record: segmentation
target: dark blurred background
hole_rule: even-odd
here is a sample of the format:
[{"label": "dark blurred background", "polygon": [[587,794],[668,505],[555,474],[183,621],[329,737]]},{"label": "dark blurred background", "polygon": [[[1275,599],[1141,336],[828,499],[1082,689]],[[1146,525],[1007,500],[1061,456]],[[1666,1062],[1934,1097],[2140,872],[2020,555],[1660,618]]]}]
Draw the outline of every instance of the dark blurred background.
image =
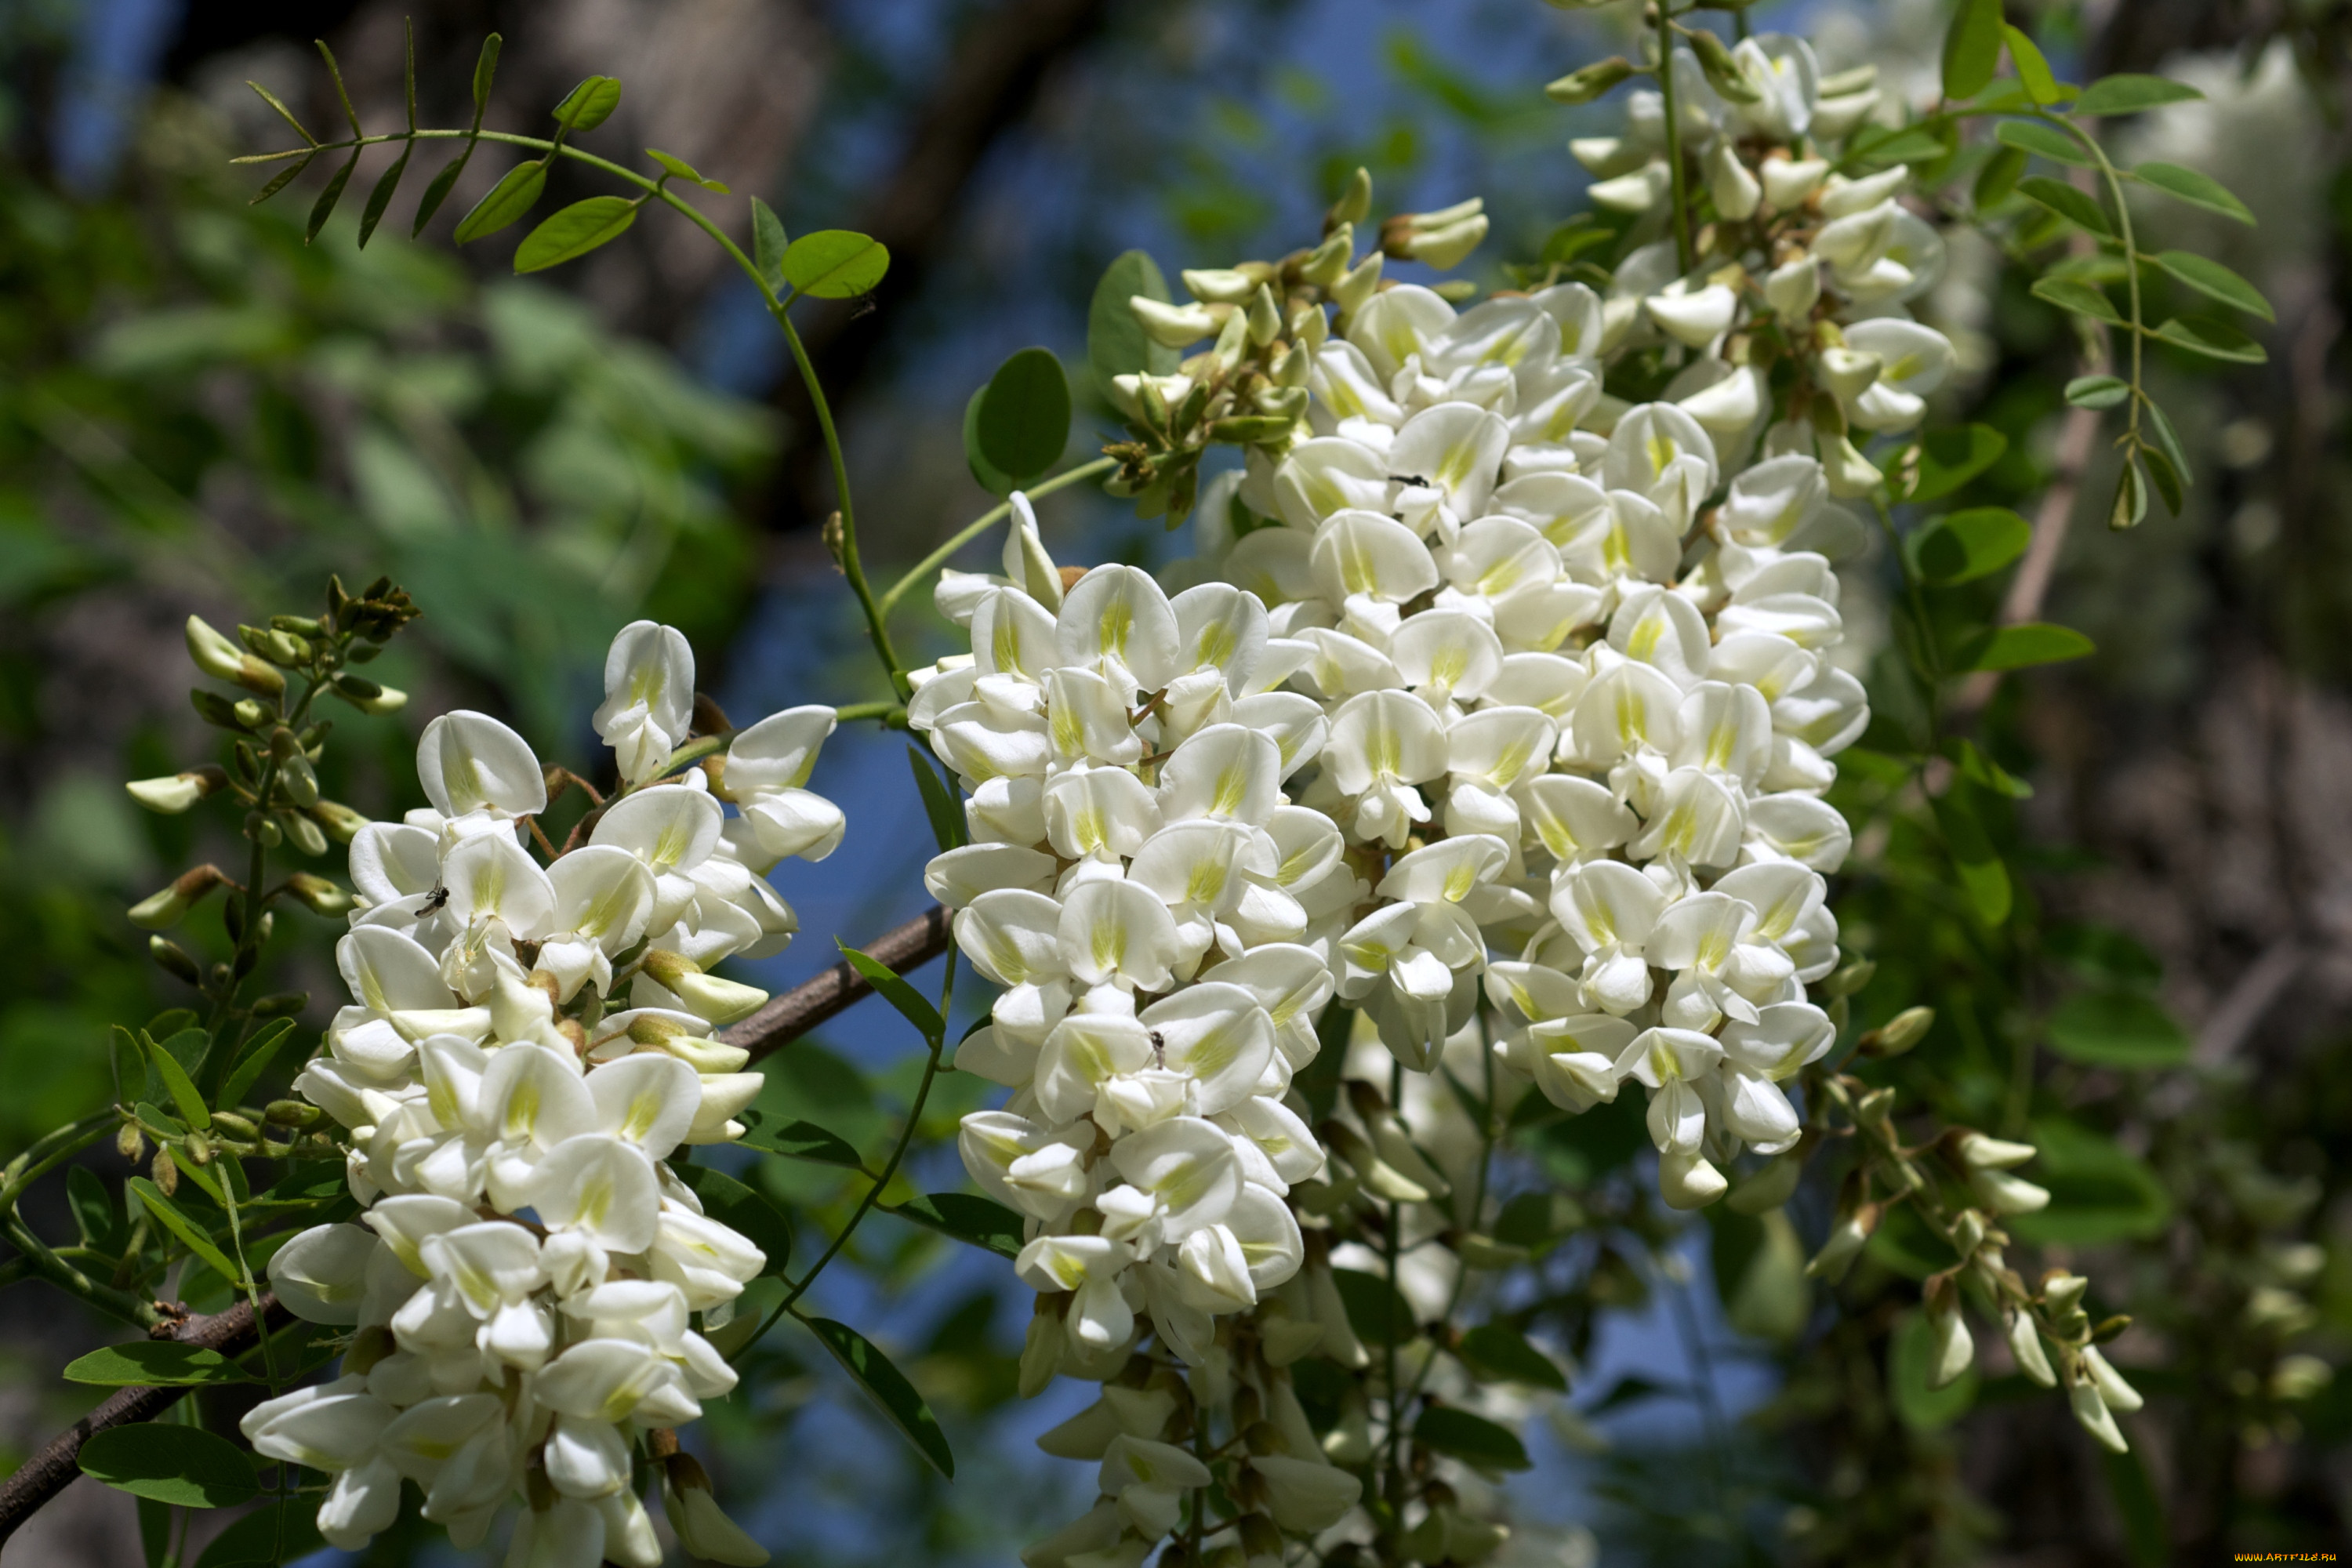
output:
[{"label": "dark blurred background", "polygon": [[[1109,258],[1140,245],[1168,270],[1287,251],[1359,163],[1388,212],[1486,195],[1496,230],[1468,272],[1490,285],[1578,205],[1585,177],[1562,145],[1617,114],[1548,106],[1542,82],[1621,45],[1628,7],[1568,14],[1530,0],[443,0],[215,5],[194,0],[11,0],[0,5],[0,1151],[105,1099],[104,1026],[173,1003],[121,910],[214,842],[195,822],[136,815],[119,783],[204,759],[177,628],[192,610],[222,624],[312,603],[325,574],[395,576],[428,610],[384,677],[415,694],[399,721],[349,722],[331,791],[379,816],[408,805],[415,728],[455,705],[510,714],[544,754],[585,762],[604,642],[640,614],[687,630],[708,688],[736,715],[882,694],[816,528],[834,504],[807,405],[755,296],[701,235],[657,212],[587,261],[518,281],[509,233],[458,251],[447,229],[506,164],[485,153],[421,241],[406,236],[417,177],[364,252],[354,247],[357,198],[390,154],[373,153],[316,245],[301,230],[323,167],[263,207],[229,156],[287,143],[253,78],[323,134],[341,115],[310,40],[327,39],[371,131],[398,122],[404,23],[412,25],[422,121],[460,125],[482,36],[505,36],[489,126],[530,132],[582,75],[618,75],[621,109],[587,145],[617,160],[659,146],[734,189],[695,201],[748,244],[747,195],[767,198],[791,230],[863,228],[893,253],[882,288],[802,322],[848,441],[867,559],[884,582],[991,503],[961,461],[963,403],[1005,353],[1034,342],[1082,362],[1087,297]],[[2205,168],[2246,198],[2259,230],[2151,213],[2159,238],[2225,259],[2277,303],[2268,365],[2223,373],[2168,360],[2155,373],[2201,476],[2185,512],[2116,540],[2098,525],[2109,477],[2087,424],[2059,402],[2075,344],[1990,247],[1959,246],[1939,301],[1969,368],[1948,407],[2011,438],[1982,493],[2064,527],[2047,610],[2098,641],[2097,659],[2004,690],[1985,722],[2033,787],[2012,847],[2042,917],[2028,997],[1954,1009],[1918,1059],[1953,1114],[1992,1126],[2015,1085],[2006,1039],[2068,985],[2137,988],[2191,1042],[2171,1070],[2131,1073],[2018,1052],[2032,1093],[2111,1134],[2042,1240],[2138,1321],[2112,1354],[2151,1395],[2128,1465],[2102,1462],[2053,1399],[1992,1374],[1944,1399],[1906,1385],[1900,1238],[1873,1253],[1882,1297],[1845,1318],[1808,1307],[1783,1246],[1697,1227],[1656,1249],[1601,1250],[1565,1334],[1580,1360],[1570,1399],[1532,1411],[1540,1468],[1511,1487],[1523,1528],[1506,1563],[2209,1563],[2229,1550],[2339,1548],[2352,1537],[2352,1394],[2327,1374],[2352,1344],[2352,479],[2343,441],[2351,186],[2341,0],[2096,0],[2009,7],[2067,73],[2164,69],[2211,99],[2123,130],[2138,152]],[[724,1495],[782,1563],[1000,1563],[1091,1499],[1091,1472],[1029,1448],[1080,1396],[1012,1397],[1025,1296],[999,1265],[877,1222],[823,1293],[915,1372],[965,1460],[953,1489],[925,1479],[787,1331],[700,1433]],[[787,984],[917,908],[924,831],[898,738],[841,735],[814,781],[851,813],[843,851],[778,873],[807,934],[759,978]],[[778,1062],[771,1098],[853,1138],[878,1135],[911,1081],[908,1042],[866,1007]],[[26,1286],[0,1297],[0,1448],[9,1464],[88,1404],[53,1369],[106,1334]],[[1885,87],[1927,101],[1947,11],[1941,0],[1756,6],[1757,25],[1812,31],[1832,68],[1877,58]],[[140,1562],[128,1500],[81,1482],[10,1547],[10,1563]],[[1060,559],[1160,561],[1185,549],[1101,498],[1065,493],[1042,508]],[[323,1020],[331,932],[310,931],[294,961]],[[840,1214],[836,1190],[792,1172],[762,1173],[818,1218]],[[370,1563],[452,1560],[406,1532],[379,1540]],[[904,635],[929,658],[950,643],[919,603]],[[565,164],[541,210],[601,187]],[[1082,405],[1072,460],[1112,421]],[[932,1132],[975,1101],[934,1100]]]}]

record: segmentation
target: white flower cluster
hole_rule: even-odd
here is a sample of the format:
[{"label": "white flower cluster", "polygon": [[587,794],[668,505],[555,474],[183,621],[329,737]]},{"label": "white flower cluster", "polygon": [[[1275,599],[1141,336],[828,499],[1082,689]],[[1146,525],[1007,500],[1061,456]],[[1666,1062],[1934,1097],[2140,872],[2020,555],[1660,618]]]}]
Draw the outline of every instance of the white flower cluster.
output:
[{"label": "white flower cluster", "polygon": [[[734,735],[720,765],[668,767],[692,727],[693,662],[680,633],[641,621],[614,641],[596,727],[616,752],[623,789],[593,812],[583,842],[541,865],[524,833],[549,805],[549,774],[518,733],[478,712],[450,712],[426,726],[417,755],[429,808],[359,832],[349,858],[359,903],[337,957],[351,994],[296,1089],[350,1131],[349,1186],[366,1209],[360,1220],[301,1233],[271,1258],[270,1282],[298,1317],[358,1331],[339,1378],[257,1405],[242,1426],[258,1453],[334,1475],[317,1522],[329,1542],[355,1551],[394,1521],[404,1479],[461,1548],[481,1542],[511,1498],[526,1500],[509,1560],[550,1568],[653,1567],[663,1556],[646,1508],[628,1484],[643,1434],[694,1419],[737,1375],[691,1323],[716,1328],[766,1261],[757,1247],[711,1217],[665,1162],[682,1145],[727,1142],[763,1080],[713,1030],[758,1008],[766,994],[705,973],[721,958],[781,952],[797,923],[762,876],[784,854],[823,858],[841,838],[840,811],[802,787],[835,716],[828,708],[791,709]],[[737,1564],[767,1557],[721,1513],[695,1468],[666,1471],[661,1498],[682,1540],[700,1556]]]}]

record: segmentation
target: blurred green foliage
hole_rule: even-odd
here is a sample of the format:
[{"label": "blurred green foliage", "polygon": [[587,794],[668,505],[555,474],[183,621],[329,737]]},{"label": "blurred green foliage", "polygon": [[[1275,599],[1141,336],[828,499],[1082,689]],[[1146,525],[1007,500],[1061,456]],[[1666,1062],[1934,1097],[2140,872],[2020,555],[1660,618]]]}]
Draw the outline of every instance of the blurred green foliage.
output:
[{"label": "blurred green foliage", "polygon": [[[363,725],[327,792],[381,816],[417,803],[387,792],[421,718],[452,705],[496,708],[556,756],[578,750],[575,724],[614,629],[641,614],[678,625],[710,656],[725,647],[753,587],[754,538],[729,504],[730,489],[754,481],[774,443],[768,415],[702,386],[656,347],[614,337],[583,303],[536,283],[475,283],[445,249],[382,232],[362,251],[343,223],[305,247],[299,205],[257,207],[216,128],[194,103],[157,100],[123,176],[105,198],[70,198],[16,163],[0,162],[0,758],[11,795],[0,822],[0,937],[35,983],[0,1002],[0,1058],[10,1065],[0,1140],[13,1146],[104,1096],[105,1026],[180,1002],[121,913],[153,879],[224,848],[199,841],[188,819],[146,817],[123,796],[120,781],[214,760],[211,738],[184,709],[178,622],[194,608],[227,621],[313,603],[327,573],[356,584],[389,572],[430,608],[412,644],[378,667],[386,681],[420,694],[412,723]],[[303,963],[323,973],[329,931],[320,922]]]}]

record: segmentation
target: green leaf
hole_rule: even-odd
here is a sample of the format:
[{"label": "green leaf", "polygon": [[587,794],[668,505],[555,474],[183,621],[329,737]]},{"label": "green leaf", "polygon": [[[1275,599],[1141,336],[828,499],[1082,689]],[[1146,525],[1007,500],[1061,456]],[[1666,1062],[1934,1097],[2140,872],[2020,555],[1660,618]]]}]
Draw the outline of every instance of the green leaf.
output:
[{"label": "green leaf", "polygon": [[502,46],[502,35],[493,32],[486,37],[472,77],[471,89],[477,126],[488,101],[494,79],[495,71]]},{"label": "green leaf", "polygon": [[2041,1212],[2007,1216],[2003,1226],[2022,1240],[2036,1245],[2092,1245],[2152,1237],[2163,1229],[2171,1213],[2171,1201],[2161,1181],[2147,1164],[2107,1137],[2070,1121],[2053,1118],[2032,1123],[2027,1138],[2041,1154],[2021,1174],[2052,1193],[2052,1204]]},{"label": "green leaf", "polygon": [[2121,73],[2098,79],[2085,89],[2074,104],[2073,113],[2084,117],[2102,117],[2135,113],[2170,103],[2202,100],[2205,95],[2193,86],[2159,77],[2132,73]]},{"label": "green leaf", "polygon": [[2011,195],[2028,166],[2028,155],[2016,147],[2002,147],[1992,155],[1979,173],[1972,191],[1971,203],[1980,212],[1993,206]]},{"label": "green leaf", "polygon": [[1972,670],[2010,670],[2066,661],[2085,657],[2096,650],[2091,639],[2073,628],[2048,623],[2030,623],[1989,629],[1970,640],[1953,667],[1955,672]]},{"label": "green leaf", "polygon": [[885,1207],[887,1213],[963,1243],[1011,1258],[1018,1256],[1025,1241],[1023,1216],[991,1199],[969,1194],[943,1193],[915,1197],[901,1205]]},{"label": "green leaf", "polygon": [[621,83],[614,78],[593,74],[578,84],[553,110],[553,118],[570,132],[586,132],[600,127],[616,109],[621,96]]},{"label": "green leaf", "polygon": [[2203,173],[2168,162],[2153,161],[2137,165],[2130,173],[2141,181],[2185,203],[2224,216],[2251,226],[2257,222],[2248,208],[2225,187]]},{"label": "green leaf", "polygon": [[1462,1460],[1478,1469],[1488,1471],[1518,1471],[1533,1468],[1520,1437],[1505,1427],[1458,1407],[1441,1405],[1425,1409],[1413,1426],[1412,1438],[1419,1447]]},{"label": "green leaf", "polygon": [[2031,37],[2013,26],[2003,24],[2001,32],[2019,78],[2036,104],[2045,106],[2057,102],[2063,95],[2042,52]]},{"label": "green leaf", "polygon": [[234,1506],[252,1500],[259,1491],[251,1460],[233,1444],[215,1433],[186,1426],[139,1423],[95,1433],[83,1445],[78,1457],[80,1470],[109,1486],[166,1504],[206,1509]]},{"label": "green leaf", "polygon": [[1954,1422],[1974,1406],[1979,1387],[1979,1375],[1973,1364],[1951,1384],[1938,1390],[1928,1386],[1934,1358],[1932,1333],[1924,1311],[1908,1310],[1899,1319],[1889,1340],[1887,1378],[1893,1404],[1902,1424],[1916,1432],[1933,1432]]},{"label": "green leaf", "polygon": [[2033,296],[2071,313],[2087,316],[2111,325],[2124,325],[2124,318],[2103,291],[2087,284],[2065,279],[2045,277],[2035,281],[2030,289]]},{"label": "green leaf", "polygon": [[256,1380],[218,1352],[168,1341],[147,1340],[104,1347],[76,1359],[63,1370],[67,1381],[103,1386],[187,1386],[252,1382]]},{"label": "green leaf", "polygon": [[708,178],[685,161],[657,149],[648,148],[646,153],[675,177],[719,194],[730,194],[730,187],[722,182]]},{"label": "green leaf", "polygon": [[403,176],[415,147],[413,141],[404,144],[399,156],[378,179],[363,209],[358,234],[358,246],[363,249],[383,216]]},{"label": "green leaf", "polygon": [[2096,199],[2064,182],[2046,176],[2034,176],[2020,181],[2019,191],[2028,198],[2051,210],[2095,237],[2112,238],[2115,233],[2105,210]]},{"label": "green leaf", "polygon": [[1068,382],[1056,357],[1048,350],[1034,346],[1015,353],[1000,366],[982,393],[974,430],[982,455],[988,465],[1021,485],[1045,473],[1058,460],[1067,443],[1071,414]]},{"label": "green leaf", "polygon": [[2188,1058],[2192,1046],[2188,1035],[2158,1001],[2129,989],[2079,992],[2058,1005],[2045,1025],[2051,1050],[2068,1059],[2091,1065],[2134,1068],[2173,1066]]},{"label": "green leaf", "polygon": [[790,1257],[793,1237],[788,1217],[763,1194],[730,1175],[708,1166],[673,1164],[673,1173],[700,1199],[706,1215],[751,1241],[766,1256],[761,1276],[782,1274]]},{"label": "green leaf", "polygon": [[518,275],[540,271],[582,256],[618,237],[633,225],[638,203],[617,195],[603,195],[582,200],[562,208],[537,226],[524,239],[516,251],[513,268]]},{"label": "green leaf", "polygon": [[1164,303],[1170,300],[1169,289],[1160,268],[1149,254],[1139,249],[1127,251],[1109,263],[1093,293],[1087,313],[1087,356],[1097,398],[1109,403],[1112,381],[1118,375],[1134,374],[1165,374],[1173,371],[1181,362],[1180,351],[1155,343],[1144,331],[1129,301],[1139,295]]},{"label": "green leaf", "polygon": [[1962,777],[1990,792],[2017,799],[2031,798],[2034,793],[2031,785],[2011,774],[1987,755],[1970,740],[1947,742],[1946,750],[1958,766]]},{"label": "green leaf", "polygon": [[1517,1331],[1505,1324],[1488,1323],[1466,1331],[1454,1349],[1457,1355],[1481,1381],[1507,1383],[1566,1393],[1569,1384],[1563,1372]]},{"label": "green leaf", "polygon": [[502,230],[526,215],[536,203],[543,190],[547,174],[546,164],[541,161],[520,164],[510,170],[460,221],[454,233],[456,242],[462,245]]},{"label": "green leaf", "polygon": [[1985,926],[1995,929],[2005,922],[2013,906],[2013,889],[2005,866],[1961,791],[1954,790],[1933,801],[1934,814],[1951,856],[1957,876],[1974,912]]},{"label": "green leaf", "polygon": [[868,236],[846,230],[820,230],[793,241],[784,253],[782,269],[788,282],[801,294],[827,299],[846,299],[869,292],[884,279],[890,259],[887,247]]},{"label": "green leaf", "polygon": [[461,151],[429,184],[420,202],[412,227],[412,237],[421,236],[424,229],[436,215],[467,164],[477,143],[470,137]]},{"label": "green leaf", "polygon": [[1897,499],[1916,502],[1933,501],[1953,493],[2000,458],[2009,444],[2005,436],[1985,425],[1971,425],[1961,427],[1946,427],[1927,432],[1916,447],[1916,461],[1908,489],[1901,491]]},{"label": "green leaf", "polygon": [[2095,168],[2095,160],[2072,137],[2044,122],[2036,121],[2003,120],[1996,126],[1995,138],[2007,147],[2074,167]]},{"label": "green leaf", "polygon": [[248,205],[257,205],[267,201],[303,174],[316,158],[317,153],[310,153],[289,163],[265,184],[254,196],[249,199]]},{"label": "green leaf", "polygon": [[764,1113],[753,1108],[738,1112],[736,1119],[748,1129],[740,1142],[742,1145],[799,1160],[863,1172],[864,1163],[856,1148],[835,1134],[805,1121],[793,1121],[767,1126]]},{"label": "green leaf", "polygon": [[1947,586],[1976,580],[2002,569],[2022,554],[2032,541],[2032,526],[2022,517],[2006,508],[1969,509],[1942,518],[1911,537],[1913,555],[1923,577],[1933,585]]},{"label": "green leaf", "polygon": [[961,845],[964,826],[963,814],[925,752],[910,745],[908,752],[919,794],[939,849],[943,853]]},{"label": "green leaf", "polygon": [[315,1523],[316,1500],[298,1498],[263,1507],[242,1518],[213,1540],[197,1561],[194,1568],[272,1568],[310,1556],[325,1545]]},{"label": "green leaf", "polygon": [[1944,97],[1957,100],[1973,98],[1991,83],[1998,66],[2002,26],[2000,0],[1960,0],[1945,41],[1941,67]]},{"label": "green leaf", "polygon": [[1013,480],[989,463],[981,449],[978,432],[981,409],[988,388],[984,385],[975,390],[967,403],[962,427],[963,444],[968,468],[975,481],[985,490],[1000,499],[1007,497],[1016,486]]},{"label": "green leaf", "polygon": [[2152,449],[2143,443],[2142,451],[2150,460],[2149,466],[2165,493],[2170,510],[2177,514],[2180,507],[2182,485],[2189,474],[2188,459],[2171,421],[2160,405],[2150,400],[2146,403],[2147,427],[2154,432],[2156,441]]},{"label": "green leaf", "polygon": [[283,1043],[293,1036],[297,1024],[293,1018],[281,1018],[266,1025],[247,1042],[218,1097],[225,1107],[234,1108],[242,1103],[246,1094],[250,1090]]},{"label": "green leaf", "polygon": [[771,289],[780,293],[785,287],[782,260],[790,243],[785,229],[772,209],[762,199],[752,197],[751,205],[753,226],[754,260],[757,269]]},{"label": "green leaf", "polygon": [[190,1220],[149,1178],[133,1176],[127,1184],[149,1213],[194,1255],[232,1283],[242,1283],[243,1276],[204,1230]]},{"label": "green leaf", "polygon": [[359,160],[360,153],[355,150],[333,174],[316,200],[306,223],[304,238],[306,245],[315,240],[338,205]]},{"label": "green leaf", "polygon": [[1848,154],[1856,160],[1884,164],[1932,162],[1948,154],[1952,150],[1945,142],[1920,128],[1891,128],[1884,132],[1858,139]]},{"label": "green leaf", "polygon": [[836,944],[849,963],[875,990],[920,1032],[928,1041],[943,1042],[947,1026],[933,1005],[887,965],[836,939]]},{"label": "green leaf", "polygon": [[102,1178],[88,1166],[77,1164],[68,1168],[68,1199],[84,1244],[111,1252],[121,1227],[120,1214]]},{"label": "green leaf", "polygon": [[1404,1344],[1419,1331],[1409,1304],[1388,1280],[1360,1270],[1335,1268],[1332,1275],[1350,1325],[1360,1340],[1373,1345]]},{"label": "green leaf", "polygon": [[2256,364],[2266,363],[2268,356],[2265,348],[2248,335],[2231,325],[2209,317],[2168,320],[2153,331],[2155,338],[2199,355],[2234,363]]},{"label": "green leaf", "polygon": [[2273,309],[2258,289],[2235,272],[2219,263],[2196,254],[2177,249],[2165,251],[2151,258],[2159,268],[2189,287],[2224,303],[2269,321],[2276,321]]},{"label": "green leaf", "polygon": [[847,1372],[876,1406],[943,1477],[953,1479],[954,1458],[939,1424],[921,1397],[890,1360],[855,1330],[829,1319],[802,1319],[833,1359]]},{"label": "green leaf", "polygon": [[2130,392],[2129,384],[2122,379],[2109,375],[2093,375],[2075,378],[2068,383],[2064,390],[2065,400],[2072,405],[2096,410],[2105,410],[2119,406],[2128,399]]},{"label": "green leaf", "polygon": [[172,1053],[159,1047],[152,1047],[148,1058],[187,1124],[201,1131],[211,1127],[210,1114],[188,1071]]}]

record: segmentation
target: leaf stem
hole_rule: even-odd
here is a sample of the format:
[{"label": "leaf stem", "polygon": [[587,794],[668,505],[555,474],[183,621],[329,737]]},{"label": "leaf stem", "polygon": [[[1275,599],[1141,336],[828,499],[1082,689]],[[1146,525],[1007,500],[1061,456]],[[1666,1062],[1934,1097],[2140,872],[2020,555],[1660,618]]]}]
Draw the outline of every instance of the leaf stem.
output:
[{"label": "leaf stem", "polygon": [[1696,264],[1696,254],[1690,226],[1685,171],[1674,79],[1674,34],[1663,0],[1654,0],[1648,11],[1658,35],[1659,60],[1655,74],[1660,87],[1670,179],[1673,222],[1679,271],[1686,275]]},{"label": "leaf stem", "polygon": [[[878,600],[882,615],[888,616],[902,597],[929,574],[947,563],[958,551],[1009,515],[1012,510],[1009,499],[968,524],[901,576]],[[1103,457],[1074,468],[1026,489],[1023,493],[1032,499],[1041,497],[1118,467],[1118,458]]]}]

